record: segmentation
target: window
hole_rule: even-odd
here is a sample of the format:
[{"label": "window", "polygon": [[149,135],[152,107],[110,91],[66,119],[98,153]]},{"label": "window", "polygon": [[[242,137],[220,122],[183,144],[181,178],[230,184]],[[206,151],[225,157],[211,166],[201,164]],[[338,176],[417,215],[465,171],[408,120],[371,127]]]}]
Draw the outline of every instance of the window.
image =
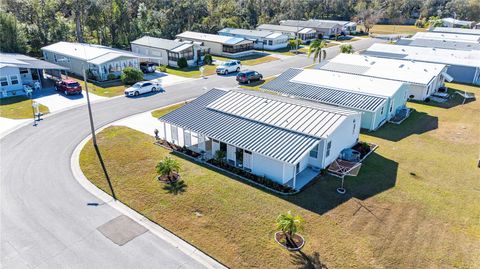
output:
[{"label": "window", "polygon": [[8,84],[7,77],[0,77],[0,86],[8,86]]},{"label": "window", "polygon": [[382,107],[381,111],[381,115],[383,115],[384,109],[384,107]]},{"label": "window", "polygon": [[18,84],[19,83],[17,75],[11,75],[10,78],[11,84],[14,85]]},{"label": "window", "polygon": [[178,140],[178,128],[177,126],[173,126],[172,124],[171,129],[172,142],[176,143]]},{"label": "window", "polygon": [[327,144],[326,155],[326,157],[329,157],[331,149],[331,142],[330,140]]},{"label": "window", "polygon": [[27,68],[19,68],[20,74],[28,74],[29,73]]},{"label": "window", "polygon": [[313,158],[317,158],[318,156],[318,145],[316,146],[310,151],[309,156]]},{"label": "window", "polygon": [[298,174],[300,171],[299,172],[300,168],[300,163],[297,163],[295,167],[295,171],[296,169],[295,173]]},{"label": "window", "polygon": [[273,45],[273,41],[272,40],[268,40],[268,45],[271,45],[269,46]]},{"label": "window", "polygon": [[352,134],[355,134],[356,126],[356,122],[354,118],[353,123],[353,129]]},{"label": "window", "polygon": [[220,151],[227,152],[227,144],[223,142],[220,142]]},{"label": "window", "polygon": [[190,131],[186,130],[184,132],[184,143],[186,147],[191,146],[191,136]]}]

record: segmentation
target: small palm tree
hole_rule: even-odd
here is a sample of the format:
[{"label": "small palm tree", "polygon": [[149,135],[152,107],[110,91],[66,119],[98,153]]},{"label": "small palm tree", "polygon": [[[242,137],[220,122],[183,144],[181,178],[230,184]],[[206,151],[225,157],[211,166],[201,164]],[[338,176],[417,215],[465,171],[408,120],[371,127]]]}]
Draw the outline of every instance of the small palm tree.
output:
[{"label": "small palm tree", "polygon": [[157,172],[159,175],[167,177],[167,179],[171,182],[175,179],[174,177],[174,173],[178,173],[180,169],[180,163],[176,160],[172,158],[167,156],[165,159],[159,162],[156,167]]},{"label": "small palm tree", "polygon": [[294,246],[293,238],[297,231],[302,230],[304,221],[302,217],[298,215],[294,215],[290,212],[292,211],[289,211],[285,214],[281,214],[276,218],[277,229],[280,229],[284,234],[288,245]]},{"label": "small palm tree", "polygon": [[326,47],[326,43],[325,40],[321,40],[317,39],[310,44],[308,52],[308,58],[313,52],[313,62],[314,62],[318,59],[319,63],[320,62],[326,58],[326,51],[323,49]]}]

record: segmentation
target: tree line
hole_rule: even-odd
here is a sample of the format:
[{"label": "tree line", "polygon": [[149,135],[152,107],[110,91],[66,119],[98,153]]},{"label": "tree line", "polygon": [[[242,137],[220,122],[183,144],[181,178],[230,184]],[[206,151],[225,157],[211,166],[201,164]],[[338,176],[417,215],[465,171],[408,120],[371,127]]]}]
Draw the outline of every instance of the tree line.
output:
[{"label": "tree line", "polygon": [[380,20],[400,24],[412,19],[427,18],[431,16],[454,16],[468,20],[480,20],[480,0],[152,0],[148,1],[144,0],[2,0],[0,4],[0,52],[17,52],[40,56],[40,47],[59,41],[70,41],[94,43],[121,48],[129,48],[129,42],[144,35],[174,39],[176,34],[186,30],[214,33],[225,27],[234,27],[252,29],[263,23],[276,23],[285,19],[311,19],[362,20],[367,31]]}]

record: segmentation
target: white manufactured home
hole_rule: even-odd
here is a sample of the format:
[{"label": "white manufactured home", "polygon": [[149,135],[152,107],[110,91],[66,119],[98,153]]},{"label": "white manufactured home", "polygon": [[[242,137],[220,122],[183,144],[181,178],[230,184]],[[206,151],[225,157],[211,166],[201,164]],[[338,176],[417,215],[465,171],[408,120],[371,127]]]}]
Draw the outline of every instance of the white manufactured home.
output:
[{"label": "white manufactured home", "polygon": [[264,50],[276,50],[286,48],[288,44],[289,36],[287,35],[276,32],[268,31],[253,30],[230,28],[225,28],[217,32],[220,34],[218,35],[244,38],[248,40],[252,40],[254,43],[254,48]]},{"label": "white manufactured home", "polygon": [[176,67],[178,67],[177,61],[181,58],[186,58],[188,66],[196,66],[202,61],[205,55],[209,53],[209,49],[195,42],[188,41],[184,42],[153,37],[145,36],[131,42],[131,48],[133,52],[147,56],[146,60],[150,62],[154,62],[160,65],[166,65]]},{"label": "white manufactured home", "polygon": [[351,74],[321,70],[309,69],[299,69],[291,68],[286,71],[276,78],[260,87],[265,90],[275,92],[281,95],[304,99],[357,111],[362,113],[361,127],[370,130],[375,130],[399,113],[404,111],[408,96],[407,87],[403,82]]},{"label": "white manufactured home", "polygon": [[62,66],[68,68],[70,72],[79,76],[83,76],[83,71],[84,69],[93,76],[96,80],[103,81],[108,79],[109,74],[120,76],[124,68],[129,67],[139,68],[139,64],[141,56],[132,52],[94,44],[78,43],[65,42],[61,41],[41,48],[45,60]]},{"label": "white manufactured home", "polygon": [[161,125],[159,132],[160,137],[173,144],[201,153],[212,158],[218,150],[225,152],[226,161],[231,165],[276,182],[299,190],[316,176],[321,168],[325,168],[335,160],[343,149],[350,148],[358,142],[360,117],[360,113],[306,101],[302,101],[264,93],[239,90],[226,91],[217,89],[212,89],[190,103],[159,118]]},{"label": "white manufactured home", "polygon": [[341,35],[343,26],[337,22],[333,21],[326,21],[306,20],[284,20],[280,21],[280,25],[296,27],[301,27],[314,29],[316,32],[316,38],[327,38],[332,37],[336,35]]},{"label": "white manufactured home", "polygon": [[450,33],[463,34],[476,35],[480,35],[480,29],[473,29],[459,28],[441,27],[435,27],[429,30],[429,31],[433,32]]},{"label": "white manufactured home", "polygon": [[299,39],[303,41],[301,42],[307,43],[316,39],[317,35],[315,30],[311,28],[299,27],[282,25],[266,24],[262,24],[257,27],[257,30],[264,31],[269,31],[279,33],[286,35],[291,39]]},{"label": "white manufactured home", "polygon": [[476,22],[472,21],[461,20],[449,17],[450,18],[442,18],[443,26],[449,28],[474,28],[472,27],[476,24],[474,23]]},{"label": "white manufactured home", "polygon": [[447,72],[452,77],[454,82],[480,85],[480,51],[476,50],[467,51],[463,50],[457,50],[434,48],[412,46],[381,44],[374,44],[361,54],[371,56],[398,59],[445,64],[448,66]]},{"label": "white manufactured home", "polygon": [[410,99],[419,100],[424,100],[436,92],[440,87],[444,86],[444,80],[451,81],[452,77],[447,74],[447,66],[443,64],[421,62],[375,57],[365,55],[351,54],[340,54],[330,60],[318,65],[317,69],[346,73],[378,78],[393,80],[407,83],[408,91],[408,95]]},{"label": "white manufactured home", "polygon": [[40,88],[40,89],[44,86],[47,79],[45,78],[44,73],[45,72],[59,76],[62,70],[67,70],[67,68],[54,64],[27,56],[25,55],[13,53],[0,53],[0,98],[22,95],[26,95],[25,88],[26,85],[33,89]]},{"label": "white manufactured home", "polygon": [[237,58],[249,55],[255,53],[254,48],[254,41],[239,37],[234,37],[203,33],[190,31],[186,31],[176,36],[177,40],[182,42],[186,41],[197,42],[201,45],[205,47],[210,49],[210,53],[215,55],[234,58]]},{"label": "white manufactured home", "polygon": [[415,39],[424,39],[437,40],[445,42],[465,42],[479,44],[480,42],[480,36],[478,35],[461,34],[453,33],[449,33],[429,32],[419,32],[417,33],[410,38]]}]

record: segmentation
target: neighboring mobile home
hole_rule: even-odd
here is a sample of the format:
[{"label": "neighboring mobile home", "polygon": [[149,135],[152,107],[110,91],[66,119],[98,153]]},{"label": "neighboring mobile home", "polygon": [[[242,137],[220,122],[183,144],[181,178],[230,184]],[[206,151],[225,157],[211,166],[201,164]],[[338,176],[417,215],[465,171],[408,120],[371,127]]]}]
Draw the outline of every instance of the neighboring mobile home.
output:
[{"label": "neighboring mobile home", "polygon": [[321,22],[334,23],[339,23],[337,24],[341,25],[341,33],[342,33],[346,35],[355,34],[356,32],[357,23],[350,21],[346,21],[328,20],[310,19],[309,21]]},{"label": "neighboring mobile home", "polygon": [[146,60],[150,62],[154,62],[160,65],[166,65],[176,67],[178,67],[177,61],[181,58],[186,58],[188,66],[196,66],[202,61],[205,55],[209,53],[209,49],[200,45],[198,42],[183,42],[147,36],[145,36],[131,42],[131,48],[133,52],[150,57]]},{"label": "neighboring mobile home", "polygon": [[443,25],[444,27],[453,28],[465,28],[463,27],[472,28],[475,24],[475,22],[474,21],[470,21],[460,20],[452,18],[442,18]]},{"label": "neighboring mobile home", "polygon": [[480,43],[468,42],[461,42],[449,40],[450,41],[443,40],[425,39],[421,39],[401,38],[394,43],[398,45],[415,46],[421,47],[438,48],[442,49],[461,50],[480,50]]},{"label": "neighboring mobile home", "polygon": [[433,48],[410,46],[383,44],[374,44],[361,54],[372,56],[397,59],[445,64],[448,65],[447,73],[452,77],[454,82],[473,84],[480,85],[480,51],[472,50],[473,51],[456,50]]},{"label": "neighboring mobile home", "polygon": [[264,31],[269,31],[283,34],[289,36],[290,39],[297,39],[297,38],[301,40],[305,43],[307,43],[316,39],[317,37],[316,32],[314,29],[310,28],[299,27],[293,26],[279,25],[269,24],[262,24],[257,27],[257,30]]},{"label": "neighboring mobile home", "polygon": [[350,148],[358,142],[360,114],[356,112],[299,100],[258,92],[238,90],[228,91],[213,89],[188,104],[159,118],[162,124],[159,133],[160,137],[176,145],[201,153],[207,158],[212,158],[218,150],[225,152],[226,161],[231,165],[284,185],[288,185],[296,189],[300,189],[316,176],[319,170],[326,167],[335,160],[343,149]]},{"label": "neighboring mobile home", "polygon": [[340,107],[357,111],[362,113],[361,127],[370,130],[376,130],[399,112],[404,109],[408,96],[406,83],[390,80],[363,76],[322,70],[306,69],[298,69],[290,68],[279,76],[271,81],[261,86],[263,90],[271,91],[286,96],[296,97],[321,103]]},{"label": "neighboring mobile home", "polygon": [[435,27],[429,30],[431,32],[452,33],[461,34],[476,35],[480,35],[480,29],[474,29],[458,28],[440,27]]},{"label": "neighboring mobile home", "polygon": [[313,28],[316,32],[316,38],[327,38],[332,37],[336,35],[340,35],[342,31],[342,25],[336,22],[326,21],[317,21],[311,20],[307,21],[301,20],[284,20],[280,21],[280,25],[298,27]]},{"label": "neighboring mobile home", "polygon": [[419,100],[424,100],[436,92],[440,87],[444,86],[444,79],[451,80],[451,76],[446,73],[447,66],[443,64],[439,64],[422,62],[417,62],[368,56],[355,54],[339,54],[338,56],[317,66],[317,69],[339,72],[386,79],[398,81],[407,83],[408,89],[408,95],[410,99]]},{"label": "neighboring mobile home", "polygon": [[60,76],[61,70],[67,70],[67,68],[54,64],[27,56],[25,55],[13,53],[0,53],[0,98],[26,94],[25,89],[25,85],[30,86],[33,90],[37,86],[41,88],[45,85],[46,79],[44,75],[44,71],[54,75]]},{"label": "neighboring mobile home", "polygon": [[220,56],[236,58],[246,56],[254,53],[254,43],[252,40],[248,40],[244,38],[226,36],[211,34],[202,33],[198,32],[186,31],[176,36],[178,41],[190,41],[195,42],[210,49],[210,53],[216,55]]},{"label": "neighboring mobile home", "polygon": [[289,38],[287,35],[276,32],[268,31],[253,30],[230,28],[224,28],[218,32],[219,35],[226,36],[244,38],[248,40],[252,40],[254,43],[254,48],[264,50],[276,50],[288,47],[288,42]]},{"label": "neighboring mobile home", "polygon": [[124,68],[129,67],[139,68],[139,64],[141,56],[132,52],[99,45],[80,43],[63,42],[61,41],[41,48],[45,60],[68,68],[70,72],[78,76],[83,76],[83,70],[85,69],[88,76],[88,72],[97,80],[103,81],[108,79],[108,75],[112,74],[119,78]]},{"label": "neighboring mobile home", "polygon": [[461,34],[453,33],[449,33],[429,32],[419,32],[417,33],[410,38],[415,39],[425,39],[438,40],[448,42],[452,41],[463,42],[467,42],[479,44],[480,42],[480,36],[478,35]]}]

